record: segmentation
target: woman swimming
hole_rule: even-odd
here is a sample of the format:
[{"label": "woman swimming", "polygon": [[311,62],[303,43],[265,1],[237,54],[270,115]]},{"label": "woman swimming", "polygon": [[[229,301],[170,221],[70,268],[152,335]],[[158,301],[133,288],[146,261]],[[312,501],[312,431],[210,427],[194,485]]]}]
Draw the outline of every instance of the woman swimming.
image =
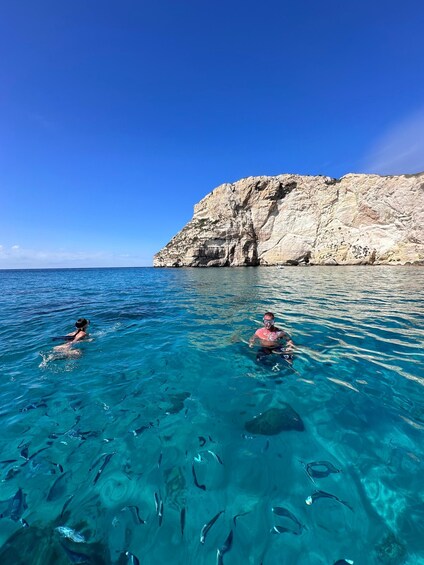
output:
[{"label": "woman swimming", "polygon": [[[69,352],[74,344],[83,340],[88,336],[88,328],[90,321],[84,318],[80,318],[76,321],[75,326],[76,330],[66,335],[65,338],[67,342],[64,344],[52,348],[56,351],[64,353]],[[71,352],[75,355],[76,352]]]}]

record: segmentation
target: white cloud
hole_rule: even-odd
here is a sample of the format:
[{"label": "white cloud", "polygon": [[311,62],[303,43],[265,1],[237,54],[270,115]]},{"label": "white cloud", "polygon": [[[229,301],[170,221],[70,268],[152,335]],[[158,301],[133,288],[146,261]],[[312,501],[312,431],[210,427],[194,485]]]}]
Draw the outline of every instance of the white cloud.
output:
[{"label": "white cloud", "polygon": [[90,252],[71,251],[61,250],[57,251],[47,250],[37,250],[24,248],[18,245],[14,245],[10,247],[0,245],[0,269],[48,268],[64,268],[122,266],[145,266],[151,264],[151,258],[147,255],[132,255],[128,253]]},{"label": "white cloud", "polygon": [[424,109],[410,115],[388,129],[377,142],[366,159],[363,168],[364,172],[381,174],[385,175],[392,174],[410,174],[424,171]]}]

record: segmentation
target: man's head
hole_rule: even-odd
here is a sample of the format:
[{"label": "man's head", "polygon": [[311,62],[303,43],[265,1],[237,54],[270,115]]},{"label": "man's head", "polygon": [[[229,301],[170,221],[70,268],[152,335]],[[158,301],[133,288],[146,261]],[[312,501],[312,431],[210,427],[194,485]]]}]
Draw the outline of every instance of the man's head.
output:
[{"label": "man's head", "polygon": [[274,314],[271,312],[266,312],[264,315],[263,322],[265,327],[269,328],[273,327],[275,321]]}]

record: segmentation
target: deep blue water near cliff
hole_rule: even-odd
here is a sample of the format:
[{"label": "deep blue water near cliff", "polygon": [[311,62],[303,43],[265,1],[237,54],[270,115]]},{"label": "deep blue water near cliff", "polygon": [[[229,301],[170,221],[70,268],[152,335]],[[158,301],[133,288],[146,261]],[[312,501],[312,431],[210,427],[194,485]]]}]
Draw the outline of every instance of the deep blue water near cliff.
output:
[{"label": "deep blue water near cliff", "polygon": [[[424,269],[378,267],[312,268],[184,269],[179,270],[123,269],[0,271],[0,366],[1,370],[0,445],[0,564],[69,564],[72,559],[94,563],[130,563],[132,553],[144,564],[213,564],[232,530],[232,542],[222,557],[225,564],[331,565],[343,557],[357,564],[424,564],[424,487],[421,475],[424,469]],[[299,348],[292,366],[275,356],[267,367],[255,363],[255,352],[244,343],[259,325],[264,311],[275,311],[279,326],[288,331]],[[91,341],[82,344],[77,358],[61,358],[53,353],[51,337],[72,331],[74,320],[82,315],[90,319]],[[67,526],[86,539],[79,544],[61,535],[58,526]],[[201,528],[222,510],[218,518],[200,544]],[[251,431],[262,415],[270,416],[259,434]],[[315,495],[309,506],[305,501],[319,490],[338,498]]]}]

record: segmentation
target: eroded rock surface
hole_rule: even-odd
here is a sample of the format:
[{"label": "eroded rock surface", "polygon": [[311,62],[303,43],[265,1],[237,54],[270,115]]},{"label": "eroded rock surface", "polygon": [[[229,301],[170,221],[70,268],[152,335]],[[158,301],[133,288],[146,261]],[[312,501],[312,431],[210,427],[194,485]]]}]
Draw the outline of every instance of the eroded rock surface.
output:
[{"label": "eroded rock surface", "polygon": [[424,173],[414,175],[385,176],[358,174],[350,174],[338,179],[321,176],[280,175],[273,177],[248,177],[232,184],[224,184],[216,188],[195,206],[193,219],[154,257],[154,267],[205,266],[289,265],[305,264],[332,265],[424,263]]}]

